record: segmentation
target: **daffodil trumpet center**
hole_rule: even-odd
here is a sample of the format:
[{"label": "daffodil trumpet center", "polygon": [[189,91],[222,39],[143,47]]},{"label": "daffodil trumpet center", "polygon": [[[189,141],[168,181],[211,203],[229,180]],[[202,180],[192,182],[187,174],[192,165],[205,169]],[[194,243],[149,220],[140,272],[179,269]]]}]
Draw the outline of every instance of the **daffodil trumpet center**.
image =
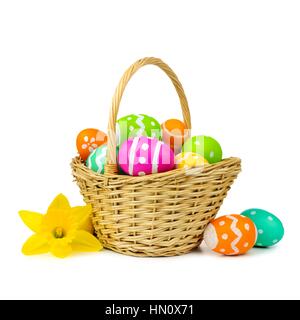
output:
[{"label": "daffodil trumpet center", "polygon": [[63,228],[59,227],[57,227],[53,230],[53,234],[56,239],[61,239],[65,237],[65,230],[64,232]]}]

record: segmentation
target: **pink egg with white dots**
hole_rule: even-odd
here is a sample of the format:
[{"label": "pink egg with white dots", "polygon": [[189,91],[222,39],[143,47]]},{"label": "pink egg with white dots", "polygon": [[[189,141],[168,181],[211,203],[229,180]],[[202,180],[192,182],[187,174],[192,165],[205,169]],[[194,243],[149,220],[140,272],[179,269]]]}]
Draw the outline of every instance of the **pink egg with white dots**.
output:
[{"label": "pink egg with white dots", "polygon": [[155,138],[141,136],[139,137],[131,138],[126,141],[121,145],[118,156],[118,161],[119,165],[123,171],[129,175],[134,176],[141,176],[155,173],[159,173],[169,171],[175,168],[175,158],[174,153],[167,144]]}]

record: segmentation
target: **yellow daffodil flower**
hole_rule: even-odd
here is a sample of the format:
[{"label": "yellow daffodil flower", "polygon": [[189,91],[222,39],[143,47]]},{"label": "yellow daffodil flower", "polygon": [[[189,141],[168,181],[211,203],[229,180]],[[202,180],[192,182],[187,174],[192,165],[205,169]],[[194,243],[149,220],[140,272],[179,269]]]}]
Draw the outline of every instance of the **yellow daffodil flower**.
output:
[{"label": "yellow daffodil flower", "polygon": [[90,218],[92,209],[90,205],[75,207],[71,207],[68,200],[64,195],[60,194],[53,201],[49,207],[45,216],[39,213],[28,211],[20,211],[19,214],[24,223],[35,233],[24,243],[22,250],[23,254],[29,255],[41,254],[51,252],[55,257],[63,258],[67,256],[73,251],[86,251],[84,252],[100,251],[103,247],[97,238],[92,235],[93,229]]}]

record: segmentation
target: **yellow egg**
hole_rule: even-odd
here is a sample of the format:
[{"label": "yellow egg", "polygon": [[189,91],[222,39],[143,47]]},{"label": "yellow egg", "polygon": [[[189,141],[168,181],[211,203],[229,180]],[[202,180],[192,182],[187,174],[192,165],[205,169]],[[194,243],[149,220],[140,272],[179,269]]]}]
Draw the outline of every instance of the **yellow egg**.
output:
[{"label": "yellow egg", "polygon": [[192,152],[184,152],[179,154],[178,154],[175,159],[177,169],[178,168],[191,168],[203,166],[209,163],[208,162],[203,156]]}]

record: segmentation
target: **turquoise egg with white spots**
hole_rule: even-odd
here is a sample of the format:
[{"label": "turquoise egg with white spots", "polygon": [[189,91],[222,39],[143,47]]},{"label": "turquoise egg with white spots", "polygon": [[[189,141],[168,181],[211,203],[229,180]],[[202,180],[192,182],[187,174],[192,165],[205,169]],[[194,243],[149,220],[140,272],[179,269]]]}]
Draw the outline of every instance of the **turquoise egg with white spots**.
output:
[{"label": "turquoise egg with white spots", "polygon": [[121,118],[117,122],[116,126],[117,140],[117,145],[119,146],[125,141],[131,138],[143,136],[157,138],[155,139],[161,140],[162,134],[160,123],[154,118],[150,116],[143,114],[131,114]]},{"label": "turquoise egg with white spots", "polygon": [[104,173],[104,169],[106,162],[107,144],[103,145],[94,150],[89,156],[86,162],[86,166],[90,169],[97,173],[102,174]]},{"label": "turquoise egg with white spots", "polygon": [[252,208],[244,211],[240,214],[249,218],[253,221],[256,226],[258,234],[257,239],[255,246],[258,247],[270,247],[276,245],[283,238],[284,234],[284,228],[282,223],[279,218],[278,218],[273,214],[265,210],[256,208]]},{"label": "turquoise egg with white spots", "polygon": [[211,137],[202,135],[203,136],[194,136],[187,140],[184,144],[182,150],[182,152],[186,152],[184,153],[190,152],[194,153],[199,154],[207,160],[210,164],[215,163],[216,163],[222,160],[222,149],[218,141]]}]

